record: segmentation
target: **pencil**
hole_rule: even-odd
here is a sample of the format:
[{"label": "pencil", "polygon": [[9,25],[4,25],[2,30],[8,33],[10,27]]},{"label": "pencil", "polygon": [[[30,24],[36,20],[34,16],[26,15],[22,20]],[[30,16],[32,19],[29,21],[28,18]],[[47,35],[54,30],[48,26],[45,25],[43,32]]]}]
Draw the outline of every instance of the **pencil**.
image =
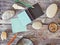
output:
[{"label": "pencil", "polygon": [[35,8],[33,6],[25,2],[17,0],[14,1],[18,3],[19,3],[29,8]]}]

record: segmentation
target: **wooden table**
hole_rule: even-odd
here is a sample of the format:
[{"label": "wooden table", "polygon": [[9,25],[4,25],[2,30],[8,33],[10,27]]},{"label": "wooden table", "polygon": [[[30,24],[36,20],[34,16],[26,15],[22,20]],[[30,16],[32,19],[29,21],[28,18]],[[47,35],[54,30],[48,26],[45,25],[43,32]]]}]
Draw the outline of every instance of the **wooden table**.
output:
[{"label": "wooden table", "polygon": [[[13,43],[10,45],[15,45],[20,38],[20,36],[24,35],[26,37],[30,37],[28,36],[33,35],[34,39],[35,37],[34,41],[35,45],[45,45],[46,43],[53,42],[57,43],[57,45],[60,45],[60,26],[59,24],[59,28],[57,32],[55,33],[53,33],[49,32],[48,27],[48,25],[43,25],[43,27],[41,29],[37,30],[33,29],[31,25],[28,25],[27,28],[29,31],[30,32],[19,33],[19,35],[17,35],[17,37]],[[44,12],[45,13],[45,11],[48,6],[49,5],[54,2],[55,3],[57,4],[60,9],[60,0],[38,0],[37,3],[38,1],[41,6]],[[60,19],[58,19],[58,17],[60,14],[60,10],[58,8],[58,11],[55,17],[51,19],[47,18],[49,19],[46,19],[47,20],[43,23],[50,24],[48,23],[53,22],[60,23]],[[7,29],[6,32],[7,30],[8,36],[7,40],[2,41],[0,37],[0,45],[7,45],[7,43],[10,39],[11,38],[12,38],[14,34],[11,32],[11,29]],[[40,17],[37,19],[35,20],[41,20],[45,19],[46,14],[45,16],[45,14],[44,15]],[[5,11],[5,9],[2,9],[2,11],[0,13],[4,13],[2,12]],[[13,3],[12,2],[10,6],[9,9],[14,2],[11,0],[12,1]],[[2,31],[3,30],[0,30],[0,36]],[[9,3],[10,0],[8,1]],[[33,2],[32,4],[34,4]],[[3,1],[5,0],[2,0]],[[0,2],[0,4],[1,4],[1,3]],[[7,10],[8,10],[8,9],[7,8]],[[10,26],[11,26],[11,25],[10,24]],[[1,1],[1,0],[0,0],[0,1]],[[6,1],[7,1],[7,0],[6,0]]]}]

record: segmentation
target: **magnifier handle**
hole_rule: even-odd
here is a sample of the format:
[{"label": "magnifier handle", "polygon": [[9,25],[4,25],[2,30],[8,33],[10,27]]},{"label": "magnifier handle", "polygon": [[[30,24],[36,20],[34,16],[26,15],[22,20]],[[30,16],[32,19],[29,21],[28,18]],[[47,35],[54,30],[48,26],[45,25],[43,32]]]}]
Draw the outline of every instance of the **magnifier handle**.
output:
[{"label": "magnifier handle", "polygon": [[16,33],[9,41],[7,45],[9,45],[16,39],[17,35]]}]

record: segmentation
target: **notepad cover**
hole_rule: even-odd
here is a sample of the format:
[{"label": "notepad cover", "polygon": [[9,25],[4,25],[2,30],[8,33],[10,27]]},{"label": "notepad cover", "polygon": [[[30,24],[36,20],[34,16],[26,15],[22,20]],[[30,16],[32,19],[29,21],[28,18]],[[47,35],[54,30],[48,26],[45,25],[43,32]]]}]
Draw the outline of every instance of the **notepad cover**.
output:
[{"label": "notepad cover", "polygon": [[30,17],[34,19],[33,20],[43,15],[44,13],[42,10],[42,9],[38,3],[36,3],[36,4],[32,6],[35,8],[30,8],[26,9],[29,11],[26,12],[31,13],[29,14],[33,17]]},{"label": "notepad cover", "polygon": [[13,18],[15,19],[11,19],[12,27],[12,32],[14,33],[27,31],[26,29],[26,25],[25,27],[22,22],[17,18]]},{"label": "notepad cover", "polygon": [[25,26],[30,23],[31,23],[31,19],[30,18],[26,12],[27,11],[24,11],[19,14],[18,15],[19,20],[21,21],[24,26]]}]

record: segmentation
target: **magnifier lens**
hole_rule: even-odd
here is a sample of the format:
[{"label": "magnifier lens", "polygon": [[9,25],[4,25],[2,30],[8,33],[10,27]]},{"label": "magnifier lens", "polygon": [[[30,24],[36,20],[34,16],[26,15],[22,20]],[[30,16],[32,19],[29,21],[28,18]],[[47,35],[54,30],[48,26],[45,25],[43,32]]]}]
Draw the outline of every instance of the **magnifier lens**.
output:
[{"label": "magnifier lens", "polygon": [[26,39],[24,38],[18,42],[17,45],[33,45],[33,43],[30,39]]}]

